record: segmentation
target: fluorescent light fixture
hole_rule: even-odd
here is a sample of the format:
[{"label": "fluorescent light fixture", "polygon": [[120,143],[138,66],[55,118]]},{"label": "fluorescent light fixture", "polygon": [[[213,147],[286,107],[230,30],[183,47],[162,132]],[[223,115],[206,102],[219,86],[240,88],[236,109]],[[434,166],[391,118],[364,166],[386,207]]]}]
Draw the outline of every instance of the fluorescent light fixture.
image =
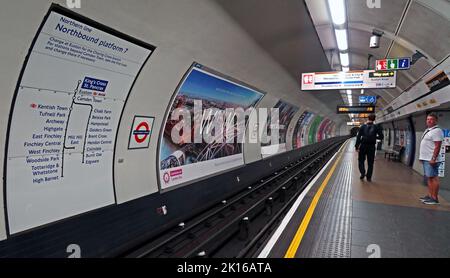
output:
[{"label": "fluorescent light fixture", "polygon": [[348,67],[349,65],[349,54],[347,53],[340,53],[340,57],[341,65],[344,67]]},{"label": "fluorescent light fixture", "polygon": [[347,30],[345,29],[335,29],[335,33],[338,47],[340,51],[344,51],[348,50],[348,45]]},{"label": "fluorescent light fixture", "polygon": [[347,72],[351,69],[348,67],[342,67],[342,71],[345,72]]},{"label": "fluorescent light fixture", "polygon": [[328,3],[333,23],[336,25],[341,25],[345,23],[346,21],[346,16],[345,1],[343,0],[328,0]]}]

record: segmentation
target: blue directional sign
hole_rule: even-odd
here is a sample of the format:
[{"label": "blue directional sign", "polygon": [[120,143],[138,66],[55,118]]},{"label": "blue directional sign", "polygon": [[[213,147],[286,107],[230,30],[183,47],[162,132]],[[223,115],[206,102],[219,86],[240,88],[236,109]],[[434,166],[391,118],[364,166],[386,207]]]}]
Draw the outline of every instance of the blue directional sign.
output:
[{"label": "blue directional sign", "polygon": [[410,58],[400,58],[399,61],[398,65],[398,69],[409,69],[410,67]]},{"label": "blue directional sign", "polygon": [[377,97],[375,96],[360,96],[359,98],[359,102],[362,104],[376,104],[377,101]]}]

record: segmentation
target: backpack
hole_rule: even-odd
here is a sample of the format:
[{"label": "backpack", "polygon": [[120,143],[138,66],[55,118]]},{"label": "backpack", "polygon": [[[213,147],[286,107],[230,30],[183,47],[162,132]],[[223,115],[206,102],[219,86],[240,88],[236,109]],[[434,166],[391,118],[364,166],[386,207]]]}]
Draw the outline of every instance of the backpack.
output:
[{"label": "backpack", "polygon": [[370,125],[365,125],[365,128],[363,134],[362,143],[369,144],[376,144],[377,134],[377,126],[374,124]]}]

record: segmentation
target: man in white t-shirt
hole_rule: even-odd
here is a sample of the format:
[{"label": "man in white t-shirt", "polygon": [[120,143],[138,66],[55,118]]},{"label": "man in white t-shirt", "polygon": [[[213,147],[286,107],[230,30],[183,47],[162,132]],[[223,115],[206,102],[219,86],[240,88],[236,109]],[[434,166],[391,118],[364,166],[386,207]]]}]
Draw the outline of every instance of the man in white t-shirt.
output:
[{"label": "man in white t-shirt", "polygon": [[442,161],[440,154],[442,143],[444,139],[443,132],[441,128],[437,124],[438,119],[437,115],[432,113],[427,116],[426,124],[428,128],[425,131],[422,137],[420,148],[420,155],[419,160],[423,163],[424,173],[428,180],[429,195],[424,197],[420,198],[423,203],[429,205],[435,205],[439,204],[438,196],[439,188],[439,168]]}]

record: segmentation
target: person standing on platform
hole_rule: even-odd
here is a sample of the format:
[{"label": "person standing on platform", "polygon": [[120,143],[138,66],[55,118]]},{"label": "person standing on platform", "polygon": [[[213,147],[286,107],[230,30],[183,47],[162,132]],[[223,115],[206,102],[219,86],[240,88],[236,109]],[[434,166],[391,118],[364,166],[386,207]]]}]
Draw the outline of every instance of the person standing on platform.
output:
[{"label": "person standing on platform", "polygon": [[443,160],[443,159],[440,155],[441,148],[444,137],[442,129],[437,125],[438,119],[436,114],[431,113],[427,116],[426,123],[427,127],[422,137],[420,148],[420,155],[419,160],[423,163],[424,175],[428,180],[429,195],[424,197],[420,198],[423,203],[429,205],[435,205],[439,204],[438,196],[439,190],[439,168]]},{"label": "person standing on platform", "polygon": [[[378,125],[374,124],[376,117],[374,114],[370,114],[368,120],[366,124],[362,125],[358,133],[355,147],[357,152],[359,152],[359,168],[361,175],[360,179],[363,180],[366,176],[367,181],[371,182],[373,173],[373,169],[375,157],[376,147],[377,140],[383,140],[384,138],[381,127]],[[366,173],[365,166],[365,161],[367,157],[368,168]]]}]

